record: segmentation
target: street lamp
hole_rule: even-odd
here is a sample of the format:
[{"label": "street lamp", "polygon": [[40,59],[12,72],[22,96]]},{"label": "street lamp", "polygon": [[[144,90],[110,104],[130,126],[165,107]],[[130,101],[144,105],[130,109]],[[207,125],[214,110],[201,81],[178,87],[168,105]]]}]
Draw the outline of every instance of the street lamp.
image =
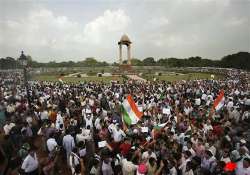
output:
[{"label": "street lamp", "polygon": [[28,103],[30,109],[31,106],[30,95],[29,90],[27,76],[27,72],[28,60],[26,56],[24,54],[22,50],[21,55],[19,58],[19,61],[22,67],[23,67],[24,81],[25,86],[27,95]]}]

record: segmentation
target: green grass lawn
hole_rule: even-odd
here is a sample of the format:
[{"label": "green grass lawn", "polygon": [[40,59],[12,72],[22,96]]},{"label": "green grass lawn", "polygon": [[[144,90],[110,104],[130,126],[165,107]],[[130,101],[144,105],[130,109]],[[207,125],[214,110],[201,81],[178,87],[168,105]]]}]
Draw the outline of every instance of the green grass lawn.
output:
[{"label": "green grass lawn", "polygon": [[[120,77],[115,76],[107,77],[100,77],[92,76],[90,77],[79,77],[81,78],[75,77],[64,77],[61,79],[65,82],[76,83],[85,81],[89,82],[90,81],[95,81],[109,83],[111,80],[120,81],[123,79]],[[60,76],[50,75],[37,75],[32,77],[33,80],[46,81],[58,81],[58,77]]]},{"label": "green grass lawn", "polygon": [[[173,81],[187,80],[204,79],[211,79],[211,74],[209,73],[187,73],[189,74],[173,75],[164,75],[160,76],[152,75],[145,75],[141,77],[143,78],[152,81],[153,81],[154,77],[155,77],[159,80],[163,80],[172,82]],[[88,77],[79,77],[81,78],[73,77],[64,77],[61,79],[65,82],[76,83],[85,81],[89,82],[90,81],[96,81],[101,82],[108,83],[112,80],[118,81],[122,81],[124,79],[121,77],[115,76],[105,77],[101,77],[92,76]],[[58,77],[60,76],[52,75],[36,75],[31,79],[35,80],[44,81],[58,81]],[[215,79],[222,79],[223,77],[223,75],[215,75]]]},{"label": "green grass lawn", "polygon": [[[211,79],[211,74],[207,73],[187,73],[189,74],[173,75],[161,75],[163,76],[150,75],[146,76],[143,78],[147,79],[151,81],[155,78],[157,78],[159,80],[170,81],[170,82],[174,81],[187,80],[206,79]],[[215,75],[215,79],[222,79],[223,77],[223,75]]]}]

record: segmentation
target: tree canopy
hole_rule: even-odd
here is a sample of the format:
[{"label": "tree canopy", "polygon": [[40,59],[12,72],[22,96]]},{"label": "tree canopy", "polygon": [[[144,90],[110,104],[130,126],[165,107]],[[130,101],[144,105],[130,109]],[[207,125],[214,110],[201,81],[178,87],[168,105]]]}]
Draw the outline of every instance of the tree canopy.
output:
[{"label": "tree canopy", "polygon": [[[219,60],[204,59],[198,56],[183,59],[177,58],[161,58],[157,60],[152,57],[148,57],[142,60],[136,58],[132,58],[131,61],[132,65],[137,66],[154,66],[177,67],[215,67],[232,68],[236,68],[250,70],[250,64],[246,64],[250,61],[250,53],[246,52],[241,52],[225,56]],[[86,58],[81,61],[76,62],[72,61],[65,61],[61,62],[51,61],[47,63],[41,63],[34,60],[31,56],[27,55],[28,61],[29,66],[36,68],[41,67],[100,67],[112,65],[115,66],[120,65],[116,63],[110,64],[104,61],[97,61],[98,59],[91,57]],[[15,69],[21,67],[17,59],[10,57],[0,58],[0,69]],[[125,65],[127,60],[125,60],[124,63]]]}]

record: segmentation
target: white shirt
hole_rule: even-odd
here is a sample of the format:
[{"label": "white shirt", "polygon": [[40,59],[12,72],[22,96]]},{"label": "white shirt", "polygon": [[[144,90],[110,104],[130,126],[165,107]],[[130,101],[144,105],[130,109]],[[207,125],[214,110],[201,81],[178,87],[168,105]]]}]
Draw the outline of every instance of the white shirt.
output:
[{"label": "white shirt", "polygon": [[213,128],[211,124],[204,124],[204,125],[203,129],[206,134],[207,134],[209,130],[213,130]]},{"label": "white shirt", "polygon": [[202,99],[198,98],[196,99],[195,100],[195,105],[200,106],[201,104],[201,100]]},{"label": "white shirt", "polygon": [[244,120],[250,118],[250,112],[246,111],[243,113],[242,120]]},{"label": "white shirt", "polygon": [[85,140],[91,140],[92,138],[91,130],[83,128],[82,131],[82,137],[81,138]]},{"label": "white shirt", "polygon": [[15,111],[15,106],[13,105],[8,105],[6,110],[7,110],[8,113],[11,113]]},{"label": "white shirt", "polygon": [[42,112],[40,117],[42,121],[43,120],[48,119],[48,110],[47,112],[46,110]]},{"label": "white shirt", "polygon": [[115,126],[112,122],[108,127],[109,132],[112,133],[115,128]]},{"label": "white shirt", "polygon": [[183,175],[194,175],[192,168],[190,171],[189,169],[189,171],[184,173]]},{"label": "white shirt", "polygon": [[156,161],[157,159],[156,155],[153,151],[150,156],[147,150],[146,152],[143,152],[142,157],[143,160],[146,160],[152,157],[152,159],[153,157]]},{"label": "white shirt", "polygon": [[235,108],[232,113],[234,120],[238,123],[240,118],[240,114]]},{"label": "white shirt", "polygon": [[21,168],[26,172],[24,173],[29,173],[37,169],[38,167],[38,160],[36,154],[37,153],[34,153],[34,157],[33,157],[29,154],[27,155],[23,162]]},{"label": "white shirt", "polygon": [[86,154],[86,148],[79,150],[79,155],[80,157],[84,157]]},{"label": "white shirt", "polygon": [[82,133],[78,134],[76,136],[76,143],[80,143],[78,142],[83,141],[84,143],[85,139],[85,138],[82,134]]},{"label": "white shirt", "polygon": [[69,163],[71,170],[72,174],[76,173],[75,172],[75,169],[76,165],[80,164],[80,158],[78,157],[79,156],[74,153],[72,151],[69,157]]},{"label": "white shirt", "polygon": [[86,127],[89,126],[91,127],[89,128],[93,128],[93,115],[92,113],[90,118],[87,118],[86,114],[84,117],[86,123]]},{"label": "white shirt", "polygon": [[227,109],[231,109],[234,105],[233,101],[229,101],[227,105]]},{"label": "white shirt", "polygon": [[177,175],[177,171],[175,167],[174,167],[170,169],[170,174],[173,175]]},{"label": "white shirt", "polygon": [[179,167],[179,168],[182,172],[182,174],[185,174],[186,170],[186,167],[187,163],[191,160],[189,158],[187,159],[184,158],[184,159]]},{"label": "white shirt", "polygon": [[99,130],[101,129],[100,120],[101,120],[98,116],[98,118],[96,118],[95,123],[95,127],[98,131]]},{"label": "white shirt", "polygon": [[126,136],[126,135],[123,130],[119,129],[118,131],[116,128],[113,130],[113,137],[115,142],[120,142],[124,136],[125,138]]},{"label": "white shirt", "polygon": [[57,114],[56,121],[56,129],[60,129],[60,126],[61,124],[64,125],[63,116],[62,118],[61,114]]},{"label": "white shirt", "polygon": [[203,93],[201,99],[205,101],[207,97],[207,96],[204,92],[204,95]]},{"label": "white shirt", "polygon": [[98,175],[98,169],[97,168],[93,166],[91,169],[90,174]]},{"label": "white shirt", "polygon": [[243,168],[243,162],[241,161],[237,163],[236,175],[250,175],[250,167],[246,168]]},{"label": "white shirt", "polygon": [[13,123],[11,123],[9,124],[4,125],[3,130],[4,128],[5,135],[9,135],[10,130],[16,125]]},{"label": "white shirt", "polygon": [[55,139],[56,138],[49,138],[47,141],[47,147],[49,151],[50,152],[54,150],[57,145],[57,143]]},{"label": "white shirt", "polygon": [[229,157],[223,158],[222,156],[221,161],[224,161],[226,163],[232,162],[231,161]]},{"label": "white shirt", "polygon": [[127,161],[127,159],[122,159],[121,163],[122,167],[122,171],[124,175],[127,174],[134,174],[135,170],[137,170],[138,166],[133,164],[131,161]]},{"label": "white shirt", "polygon": [[72,150],[75,146],[74,138],[70,135],[65,135],[63,138],[63,146],[67,152],[72,151]]}]

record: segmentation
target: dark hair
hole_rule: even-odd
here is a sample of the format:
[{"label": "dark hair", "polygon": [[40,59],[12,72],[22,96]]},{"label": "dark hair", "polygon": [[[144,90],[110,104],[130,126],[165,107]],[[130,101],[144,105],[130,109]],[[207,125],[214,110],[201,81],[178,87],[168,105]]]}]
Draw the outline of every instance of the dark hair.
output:
[{"label": "dark hair", "polygon": [[132,153],[130,152],[126,155],[127,161],[131,161],[132,157]]},{"label": "dark hair", "polygon": [[152,167],[154,165],[155,159],[152,157],[150,157],[149,159],[149,163]]},{"label": "dark hair", "polygon": [[73,148],[72,152],[77,153],[77,147],[76,147],[74,148]]},{"label": "dark hair", "polygon": [[65,134],[68,135],[69,134],[69,130],[67,129],[66,128]]},{"label": "dark hair", "polygon": [[81,165],[79,164],[78,163],[75,167],[75,173],[80,173],[81,171]]},{"label": "dark hair", "polygon": [[206,150],[205,153],[206,151],[206,155],[207,153],[209,157],[213,156],[213,153],[212,155],[211,151]]},{"label": "dark hair", "polygon": [[191,169],[194,170],[195,168],[193,163],[191,162],[193,161],[188,161],[186,166],[188,171],[189,170]]},{"label": "dark hair", "polygon": [[192,155],[190,151],[188,150],[184,152],[186,153],[185,154],[189,157]]},{"label": "dark hair", "polygon": [[250,158],[246,158],[248,157],[244,158],[244,161],[248,161],[246,162],[250,163]]}]

